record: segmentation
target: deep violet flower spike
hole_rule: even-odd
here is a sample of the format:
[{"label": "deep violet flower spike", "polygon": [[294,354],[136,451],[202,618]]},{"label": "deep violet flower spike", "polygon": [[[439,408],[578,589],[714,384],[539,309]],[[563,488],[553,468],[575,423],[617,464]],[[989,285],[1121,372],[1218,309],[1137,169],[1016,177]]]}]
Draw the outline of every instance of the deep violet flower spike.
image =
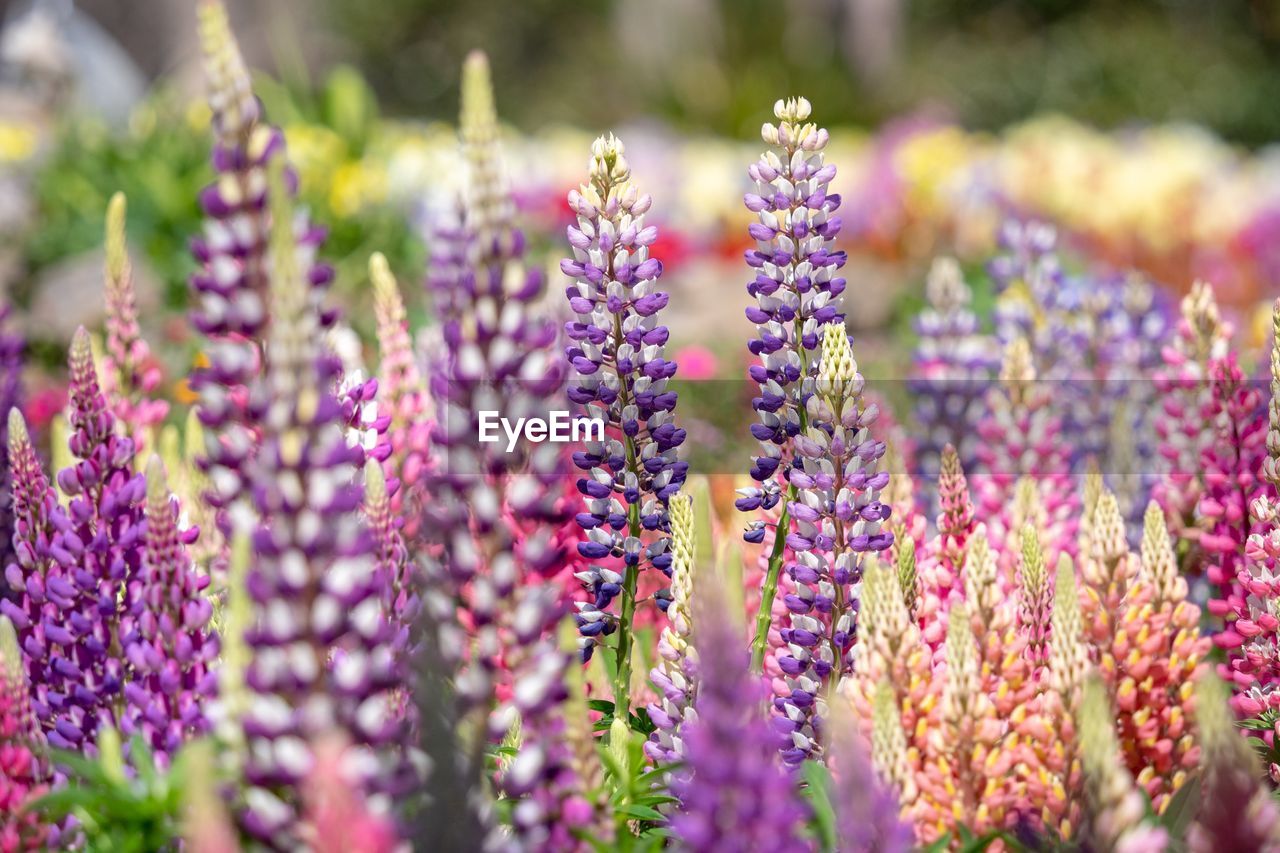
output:
[{"label": "deep violet flower spike", "polygon": [[751,671],[741,641],[743,633],[724,597],[719,577],[698,586],[695,593],[699,679],[695,718],[684,727],[685,765],[672,787],[681,809],[672,819],[673,828],[687,849],[696,851],[797,849],[802,845],[800,832],[808,811],[798,797],[795,778],[780,765],[774,744],[778,738],[767,721],[763,703],[766,685]]},{"label": "deep violet flower spike", "polygon": [[218,651],[217,637],[210,626],[213,606],[205,591],[210,579],[195,570],[185,544],[197,531],[180,529],[178,521],[179,507],[168,489],[164,465],[153,454],[146,467],[145,548],[139,576],[135,583],[123,641],[131,673],[123,692],[128,703],[123,722],[125,734],[142,734],[159,756],[171,757],[186,740],[210,730],[203,705],[216,691],[215,663]]},{"label": "deep violet flower spike", "polygon": [[[588,182],[569,194],[568,203],[577,221],[567,229],[573,256],[562,261],[561,268],[574,282],[566,290],[575,319],[566,324],[566,358],[572,368],[568,396],[608,425],[605,441],[589,443],[573,462],[587,474],[578,484],[586,500],[588,538],[578,547],[583,558],[598,562],[579,575],[590,594],[577,613],[585,657],[605,636],[619,629],[616,698],[625,699],[630,693],[623,679],[630,679],[630,627],[639,572],[649,566],[670,575],[668,500],[681,489],[688,467],[677,455],[686,433],[675,425],[676,393],[667,387],[677,365],[663,356],[668,332],[659,322],[654,300],[662,267],[649,256],[657,231],[643,222],[653,200],[633,183],[623,144],[611,134],[593,142]],[[618,616],[609,611],[614,599],[623,595]]]},{"label": "deep violet flower spike", "polygon": [[391,689],[403,683],[391,648],[392,630],[384,618],[370,551],[371,541],[358,513],[362,494],[357,476],[362,454],[345,441],[342,408],[331,389],[339,367],[318,333],[321,321],[302,282],[303,269],[296,248],[288,195],[280,190],[283,169],[278,162],[272,168],[271,322],[268,343],[271,356],[265,373],[253,389],[252,407],[261,413],[261,444],[247,471],[259,523],[252,541],[255,560],[247,582],[257,618],[244,636],[253,654],[244,679],[254,695],[242,722],[248,747],[244,773],[248,786],[243,826],[252,836],[271,846],[289,847],[297,844],[298,792],[314,740],[335,730],[368,757],[362,776],[373,809],[385,813],[402,774],[404,724],[391,712]]},{"label": "deep violet flower spike", "polygon": [[776,728],[789,736],[782,755],[792,765],[821,753],[819,720],[826,710],[826,697],[852,669],[863,555],[886,550],[892,545],[894,535],[883,528],[891,507],[879,500],[880,491],[888,484],[888,472],[875,470],[886,446],[869,435],[878,414],[877,406],[862,402],[863,383],[843,325],[825,325],[818,379],[805,379],[807,427],[796,440],[796,471],[804,472],[803,483],[788,506],[795,530],[788,538],[794,557],[785,567],[793,588],[785,600],[787,615],[778,632],[787,646],[778,659],[789,694],[775,699]]},{"label": "deep violet flower spike", "polygon": [[69,360],[68,446],[73,462],[58,473],[57,484],[68,500],[65,516],[58,512],[49,516],[56,530],[48,551],[60,568],[59,577],[50,577],[44,590],[59,607],[42,615],[42,630],[47,643],[49,688],[47,694],[52,729],[47,732],[50,744],[60,749],[91,750],[98,731],[105,725],[118,730],[128,663],[121,655],[123,621],[134,600],[143,552],[145,478],[133,470],[134,446],[131,439],[118,434],[115,419],[101,390],[88,333],[81,327],[72,341]]}]

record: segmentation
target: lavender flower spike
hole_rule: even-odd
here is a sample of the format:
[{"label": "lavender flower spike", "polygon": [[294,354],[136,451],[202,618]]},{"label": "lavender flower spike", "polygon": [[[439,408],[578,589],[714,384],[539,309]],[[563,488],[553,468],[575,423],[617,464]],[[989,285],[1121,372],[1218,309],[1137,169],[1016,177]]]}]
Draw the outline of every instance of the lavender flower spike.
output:
[{"label": "lavender flower spike", "polygon": [[790,622],[779,631],[787,649],[777,659],[791,694],[775,699],[776,726],[791,739],[783,754],[788,763],[798,763],[821,752],[819,732],[827,695],[851,669],[862,570],[861,555],[890,548],[894,535],[881,528],[891,509],[879,500],[879,493],[888,483],[888,472],[875,470],[886,446],[870,436],[869,428],[878,416],[877,406],[862,404],[863,377],[859,373],[842,323],[824,326],[822,355],[817,380],[806,379],[808,426],[793,439],[797,458],[788,478],[795,495],[786,508],[796,527],[786,540],[795,557],[785,568],[795,587],[784,599]]},{"label": "lavender flower spike", "polygon": [[[745,205],[759,218],[748,229],[757,246],[745,253],[746,262],[756,273],[747,290],[757,303],[747,309],[747,318],[757,325],[758,335],[747,347],[760,361],[749,369],[761,392],[752,402],[761,420],[750,429],[763,450],[753,461],[751,474],[760,486],[742,490],[736,505],[741,511],[770,510],[781,500],[796,498],[789,481],[793,439],[808,427],[801,386],[802,379],[815,376],[821,326],[842,321],[837,301],[847,282],[836,273],[845,264],[846,254],[833,248],[842,223],[835,212],[841,204],[840,195],[827,192],[836,168],[823,162],[828,132],[807,121],[812,108],[806,98],[779,100],[773,108],[779,124],[764,123],[761,138],[776,149],[765,152],[748,170],[756,189],[745,196]],[[753,646],[753,664],[759,668],[767,643],[770,614],[783,561],[790,520],[785,505],[780,515],[764,581]],[[764,542],[766,520],[750,524],[745,539],[755,543]]]},{"label": "lavender flower spike", "polygon": [[123,690],[129,705],[124,717],[123,732],[143,734],[158,753],[169,757],[190,737],[204,734],[210,728],[202,706],[216,691],[215,663],[218,651],[218,638],[209,626],[213,605],[205,593],[210,578],[195,571],[185,545],[199,532],[193,528],[179,529],[178,506],[168,489],[163,463],[153,454],[146,468],[146,518],[145,551],[122,641],[131,667],[130,679]]},{"label": "lavender flower spike", "polygon": [[[578,219],[567,231],[574,256],[561,262],[561,271],[574,280],[566,292],[576,319],[566,324],[566,357],[572,369],[568,397],[608,423],[608,436],[574,455],[574,464],[589,475],[578,481],[588,509],[577,518],[588,534],[578,551],[586,560],[607,560],[579,574],[593,598],[580,604],[577,616],[587,658],[603,636],[617,632],[615,698],[620,715],[629,707],[633,618],[639,574],[647,565],[671,575],[668,500],[680,490],[689,466],[677,457],[686,432],[675,424],[676,392],[666,386],[678,367],[663,356],[669,330],[658,323],[658,313],[667,305],[668,295],[657,288],[663,265],[648,253],[658,231],[643,222],[653,200],[634,185],[622,142],[611,135],[593,142],[589,182],[569,194],[569,206]],[[607,610],[618,595],[622,598],[617,616]]]},{"label": "lavender flower spike", "polygon": [[[361,489],[356,476],[364,454],[344,440],[342,407],[332,390],[339,367],[319,333],[322,319],[310,304],[294,236],[294,219],[287,194],[281,191],[282,166],[277,162],[271,171],[272,245],[270,356],[265,374],[253,389],[251,408],[262,413],[262,441],[246,473],[260,523],[251,540],[256,561],[247,581],[257,617],[245,637],[253,653],[245,682],[256,695],[243,717],[248,746],[245,830],[271,847],[290,848],[297,845],[298,789],[310,762],[314,739],[336,729],[348,737],[361,757],[361,781],[396,784],[403,726],[390,712],[390,690],[401,682],[391,647],[391,630],[383,615],[370,553],[371,541],[360,520]],[[377,797],[370,804],[385,813],[391,803]]]},{"label": "lavender flower spike", "polygon": [[694,590],[700,680],[695,708],[698,715],[684,728],[685,766],[672,791],[680,799],[681,811],[672,819],[673,829],[685,849],[696,851],[776,850],[801,849],[800,831],[807,811],[798,798],[794,777],[779,764],[772,733],[762,705],[766,685],[746,668],[747,656],[741,645],[743,630],[725,598],[725,580],[713,571],[705,574]]}]

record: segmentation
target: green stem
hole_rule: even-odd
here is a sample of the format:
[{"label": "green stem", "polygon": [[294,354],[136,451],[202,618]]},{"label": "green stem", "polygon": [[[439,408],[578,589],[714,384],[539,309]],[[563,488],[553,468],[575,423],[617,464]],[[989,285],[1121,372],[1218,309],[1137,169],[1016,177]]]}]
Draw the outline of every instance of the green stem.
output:
[{"label": "green stem", "polygon": [[[755,633],[752,645],[752,671],[761,670],[768,641],[768,633],[772,618],[771,612],[776,593],[785,551],[786,532],[789,526],[789,507],[784,503],[775,530],[775,539],[761,593],[761,600],[756,621]],[[788,500],[794,497],[794,488],[788,492]]]},{"label": "green stem", "polygon": [[[639,571],[639,563],[626,567],[621,598],[613,691],[614,695],[614,718],[623,720],[630,730],[630,688],[632,673],[631,651],[633,646],[632,623],[634,618]],[[638,539],[642,531],[638,504],[632,504],[628,510],[629,534]]]}]

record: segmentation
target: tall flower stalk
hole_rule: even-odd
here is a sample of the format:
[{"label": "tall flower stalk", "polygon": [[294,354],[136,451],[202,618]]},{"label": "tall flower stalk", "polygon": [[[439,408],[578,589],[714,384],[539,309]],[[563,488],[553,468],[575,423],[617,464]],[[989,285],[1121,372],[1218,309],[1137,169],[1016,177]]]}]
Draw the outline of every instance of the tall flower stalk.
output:
[{"label": "tall flower stalk", "polygon": [[106,350],[102,366],[104,387],[117,420],[136,443],[138,454],[155,447],[156,431],[168,413],[168,403],[154,396],[161,381],[161,372],[139,330],[136,292],[127,251],[125,230],[126,202],[124,194],[116,193],[108,205],[105,231],[106,262],[105,266]]},{"label": "tall flower stalk", "polygon": [[51,842],[50,829],[31,808],[32,804],[46,792],[52,775],[45,754],[45,746],[33,713],[28,690],[28,683],[13,623],[6,616],[0,616],[0,846],[8,853],[31,853],[46,849]]},{"label": "tall flower stalk", "polygon": [[752,461],[751,476],[760,486],[743,490],[736,506],[742,511],[769,511],[785,500],[778,517],[755,521],[747,528],[747,541],[763,542],[766,524],[772,524],[783,534],[774,536],[763,584],[753,641],[752,664],[759,670],[765,654],[773,604],[784,563],[791,522],[788,506],[798,495],[789,478],[794,459],[793,438],[809,429],[801,381],[817,374],[821,326],[844,321],[837,302],[847,283],[837,274],[847,257],[833,246],[842,224],[837,214],[841,196],[828,191],[836,166],[823,162],[828,132],[809,121],[811,105],[805,98],[776,101],[773,111],[779,124],[765,123],[760,134],[770,148],[747,170],[756,187],[743,201],[757,219],[748,228],[755,245],[745,253],[746,264],[755,272],[747,290],[757,303],[747,309],[747,318],[757,326],[757,336],[747,347],[758,360],[748,371],[761,390],[752,403],[760,420],[750,428],[762,451]]},{"label": "tall flower stalk", "polygon": [[663,626],[657,650],[659,660],[649,675],[659,694],[657,701],[648,707],[649,716],[656,726],[645,746],[646,753],[654,762],[673,763],[680,761],[684,753],[682,731],[686,716],[691,716],[697,681],[697,660],[692,638],[693,628],[693,603],[691,599],[695,572],[696,533],[694,527],[694,502],[692,496],[682,494],[673,497],[669,503],[671,530],[672,571],[669,602],[666,609],[668,624]]},{"label": "tall flower stalk", "polygon": [[[606,437],[574,455],[574,463],[587,474],[578,484],[586,500],[586,511],[577,517],[588,537],[577,547],[585,559],[609,563],[595,564],[580,574],[591,598],[578,604],[577,620],[584,639],[584,657],[607,636],[615,633],[613,693],[619,720],[629,715],[635,618],[640,575],[647,567],[671,575],[669,500],[682,488],[688,465],[677,457],[686,434],[674,420],[677,393],[667,386],[678,366],[664,357],[668,331],[657,319],[669,296],[657,287],[663,264],[649,253],[658,229],[643,222],[653,200],[635,186],[622,142],[611,136],[598,138],[592,146],[588,182],[569,194],[569,206],[577,221],[567,229],[573,256],[561,262],[561,270],[574,281],[566,290],[575,319],[566,325],[566,356],[572,371],[568,398],[606,423]],[[620,599],[617,615],[608,610],[616,597]]]},{"label": "tall flower stalk", "polygon": [[823,328],[822,356],[816,379],[805,380],[807,427],[793,439],[796,461],[788,477],[796,497],[786,506],[794,527],[787,539],[795,558],[785,566],[794,587],[785,599],[790,623],[779,632],[788,649],[777,659],[791,693],[775,703],[780,719],[774,724],[792,740],[782,754],[790,764],[821,753],[820,727],[827,696],[851,670],[863,555],[888,549],[893,535],[881,529],[890,509],[879,501],[879,492],[888,484],[888,472],[875,470],[885,445],[869,435],[879,410],[860,399],[863,385],[843,324],[830,324]]},{"label": "tall flower stalk", "polygon": [[[253,653],[245,678],[256,699],[247,708],[243,724],[248,745],[245,829],[268,846],[287,847],[297,840],[298,793],[315,739],[338,729],[366,756],[364,784],[395,788],[404,783],[400,749],[403,725],[391,711],[390,690],[403,680],[391,647],[392,629],[384,617],[367,535],[360,520],[361,487],[357,475],[364,454],[346,443],[341,406],[332,391],[339,367],[319,336],[321,318],[309,303],[308,287],[303,285],[307,255],[296,248],[291,207],[283,190],[281,165],[272,168],[272,233],[267,371],[253,386],[251,403],[262,414],[260,447],[243,474],[252,489],[257,525],[252,541],[255,560],[247,581],[256,617],[245,637]],[[385,811],[391,803],[374,801],[372,805]]]}]

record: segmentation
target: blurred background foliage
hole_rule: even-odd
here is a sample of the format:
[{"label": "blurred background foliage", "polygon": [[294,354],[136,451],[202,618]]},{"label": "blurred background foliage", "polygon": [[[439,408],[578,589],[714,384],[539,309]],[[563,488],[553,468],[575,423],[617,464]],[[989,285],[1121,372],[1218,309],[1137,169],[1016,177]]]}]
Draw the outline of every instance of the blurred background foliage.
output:
[{"label": "blurred background foliage", "polygon": [[973,128],[998,128],[1038,112],[1060,112],[1103,127],[1138,121],[1195,120],[1242,144],[1259,145],[1280,137],[1280,112],[1272,105],[1280,84],[1280,2],[1276,0],[653,0],[368,0],[324,0],[323,22],[345,42],[344,48],[393,113],[451,115],[455,105],[458,69],[467,49],[482,47],[491,53],[503,113],[526,129],[560,121],[601,128],[642,114],[665,118],[682,127],[741,137],[757,127],[761,93],[781,95],[803,89],[830,123],[872,125],[906,111],[929,106]]}]

